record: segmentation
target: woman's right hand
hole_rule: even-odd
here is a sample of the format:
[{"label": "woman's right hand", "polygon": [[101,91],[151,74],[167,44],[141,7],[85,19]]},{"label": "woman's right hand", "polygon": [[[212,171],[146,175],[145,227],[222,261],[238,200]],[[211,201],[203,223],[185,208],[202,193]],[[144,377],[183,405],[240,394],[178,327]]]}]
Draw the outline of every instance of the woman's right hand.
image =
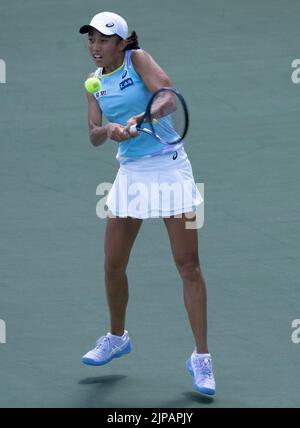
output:
[{"label": "woman's right hand", "polygon": [[106,125],[107,135],[108,138],[117,142],[120,142],[128,139],[132,137],[130,135],[128,132],[124,131],[124,127],[122,125],[115,123],[109,123]]}]

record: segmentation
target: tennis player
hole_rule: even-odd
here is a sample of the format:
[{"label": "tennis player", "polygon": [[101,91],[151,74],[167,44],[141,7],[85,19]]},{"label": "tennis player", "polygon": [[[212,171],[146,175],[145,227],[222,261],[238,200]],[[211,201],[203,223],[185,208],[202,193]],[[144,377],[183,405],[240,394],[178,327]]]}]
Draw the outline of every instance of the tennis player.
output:
[{"label": "tennis player", "polygon": [[[137,36],[133,31],[129,37],[127,22],[116,13],[103,12],[94,16],[89,25],[85,25],[80,28],[80,33],[88,35],[88,49],[97,67],[93,75],[101,78],[101,88],[97,94],[86,93],[88,102],[88,120],[90,141],[95,146],[101,146],[109,139],[118,143],[117,159],[120,165],[116,178],[107,198],[107,205],[112,215],[108,216],[105,235],[105,286],[110,315],[110,331],[97,340],[95,348],[85,354],[82,358],[82,363],[98,366],[106,364],[114,358],[130,353],[131,349],[131,341],[128,332],[125,328],[125,317],[128,300],[128,284],[126,270],[131,250],[143,220],[147,218],[162,217],[168,233],[175,263],[183,283],[184,301],[195,340],[195,348],[186,362],[186,366],[193,377],[195,388],[201,393],[211,396],[215,395],[215,382],[212,367],[212,361],[207,344],[207,325],[206,286],[199,262],[197,229],[186,229],[186,223],[195,215],[196,207],[203,201],[195,183],[191,166],[182,142],[171,146],[161,144],[153,137],[142,133],[138,134],[130,132],[130,126],[136,123],[143,113],[151,95],[161,87],[173,87],[170,78],[148,53],[139,48]],[[165,197],[159,183],[175,184],[191,190],[188,198],[175,195],[170,204],[161,204]],[[139,205],[132,203],[132,188],[142,184],[144,190],[140,195]],[[106,117],[108,123],[102,126],[102,114]],[[190,186],[182,186],[188,182]]]}]

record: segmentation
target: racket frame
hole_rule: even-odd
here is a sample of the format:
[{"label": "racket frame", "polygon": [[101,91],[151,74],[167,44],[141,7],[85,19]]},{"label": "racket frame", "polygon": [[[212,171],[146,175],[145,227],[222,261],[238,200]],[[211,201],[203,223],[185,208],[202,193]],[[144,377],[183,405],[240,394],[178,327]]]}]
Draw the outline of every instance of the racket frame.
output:
[{"label": "racket frame", "polygon": [[[172,87],[162,87],[154,92],[151,97],[147,105],[144,116],[136,124],[131,126],[129,130],[135,132],[143,132],[156,138],[160,143],[168,145],[172,145],[177,144],[184,139],[187,133],[189,125],[189,115],[187,105],[183,97],[177,90]],[[157,95],[161,92],[166,92],[164,91],[172,92],[178,97],[181,102],[183,109],[185,117],[185,127],[181,137],[174,142],[166,142],[156,134],[152,121],[151,116],[151,108],[153,101]],[[145,122],[149,125],[150,129],[142,127]]]}]

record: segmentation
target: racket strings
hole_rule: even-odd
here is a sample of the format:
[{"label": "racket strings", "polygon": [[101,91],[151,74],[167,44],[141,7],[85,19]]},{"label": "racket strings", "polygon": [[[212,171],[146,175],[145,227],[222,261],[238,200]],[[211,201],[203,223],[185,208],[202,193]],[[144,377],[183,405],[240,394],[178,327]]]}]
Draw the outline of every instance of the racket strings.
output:
[{"label": "racket strings", "polygon": [[186,126],[186,113],[180,98],[172,91],[165,90],[159,93],[154,98],[150,110],[153,129],[156,135],[157,135],[163,140],[173,144],[181,140],[184,135]]}]

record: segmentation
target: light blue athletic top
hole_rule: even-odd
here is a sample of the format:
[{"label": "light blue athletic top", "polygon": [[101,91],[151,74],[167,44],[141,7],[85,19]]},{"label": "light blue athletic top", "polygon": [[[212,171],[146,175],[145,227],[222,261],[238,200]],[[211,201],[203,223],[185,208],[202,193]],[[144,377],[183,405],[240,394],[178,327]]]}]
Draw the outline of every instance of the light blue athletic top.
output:
[{"label": "light blue athletic top", "polygon": [[[109,122],[118,123],[124,126],[131,117],[139,114],[144,111],[152,94],[147,88],[139,75],[135,70],[131,60],[131,54],[132,50],[126,50],[125,53],[124,63],[119,68],[112,72],[107,74],[102,74],[102,68],[98,68],[93,75],[101,77],[101,87],[100,91],[94,94],[102,112]],[[142,132],[139,136],[119,143],[118,151],[116,158],[121,164],[139,159],[145,157],[152,157],[177,150],[184,144],[181,142],[171,146],[164,145],[160,143],[153,137]]]}]

